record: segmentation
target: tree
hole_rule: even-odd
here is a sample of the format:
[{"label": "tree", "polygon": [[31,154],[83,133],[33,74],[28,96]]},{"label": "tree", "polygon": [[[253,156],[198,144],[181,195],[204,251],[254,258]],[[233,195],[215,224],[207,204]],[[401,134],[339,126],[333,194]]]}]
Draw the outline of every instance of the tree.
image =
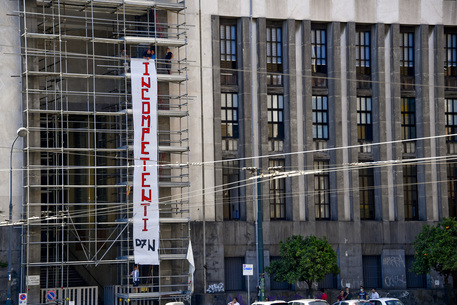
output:
[{"label": "tree", "polygon": [[329,273],[338,274],[339,270],[337,263],[337,255],[324,236],[321,240],[314,236],[310,236],[304,237],[300,235],[293,235],[284,242],[280,241],[280,251],[281,259],[271,262],[270,266],[266,267],[265,270],[275,281],[282,282],[287,282],[294,285],[297,281],[303,281],[307,283],[309,288],[309,294],[312,295],[312,283],[322,281]]},{"label": "tree", "polygon": [[449,276],[453,276],[453,279],[457,279],[457,222],[455,218],[445,218],[435,226],[425,225],[420,233],[416,237],[414,243],[414,248],[416,252],[415,256],[415,260],[413,264],[413,271],[418,274],[427,274],[433,269],[435,270],[444,277],[446,286],[449,284]]}]

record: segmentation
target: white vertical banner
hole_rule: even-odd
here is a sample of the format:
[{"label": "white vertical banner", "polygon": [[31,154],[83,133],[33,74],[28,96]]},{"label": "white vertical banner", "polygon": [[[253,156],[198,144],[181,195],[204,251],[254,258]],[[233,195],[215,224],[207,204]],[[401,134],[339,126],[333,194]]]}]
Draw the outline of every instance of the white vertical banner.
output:
[{"label": "white vertical banner", "polygon": [[158,145],[157,86],[157,75],[154,60],[131,59],[131,79],[133,114],[134,128],[134,162],[133,193],[133,226],[134,252],[135,264],[152,265],[159,265],[158,249],[159,245],[159,217],[158,194]]}]

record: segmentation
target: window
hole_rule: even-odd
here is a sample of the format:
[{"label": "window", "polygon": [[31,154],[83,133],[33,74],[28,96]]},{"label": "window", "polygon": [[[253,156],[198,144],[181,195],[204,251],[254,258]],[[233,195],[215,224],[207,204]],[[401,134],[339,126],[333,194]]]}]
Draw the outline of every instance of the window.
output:
[{"label": "window", "polygon": [[360,211],[360,218],[363,220],[371,220],[375,219],[375,210],[374,187],[374,172],[373,168],[365,168],[359,170],[359,189]]},{"label": "window", "polygon": [[327,61],[326,38],[326,29],[312,29],[311,34],[312,60],[312,71],[313,75],[312,86],[315,87],[327,87]]},{"label": "window", "polygon": [[225,277],[225,291],[241,291],[245,289],[245,277],[242,273],[243,269],[244,259],[243,257],[226,257],[224,261]]},{"label": "window", "polygon": [[329,175],[327,170],[328,168],[328,161],[314,161],[314,170],[322,170],[323,172],[314,175],[314,190],[315,212],[315,218],[323,220],[330,220],[330,193],[329,195],[330,188]]},{"label": "window", "polygon": [[401,50],[400,59],[400,64],[401,84],[401,88],[407,90],[414,90],[414,78],[415,74],[414,61],[414,32],[405,32],[401,33],[400,52]]},{"label": "window", "polygon": [[[448,135],[457,134],[457,99],[445,99],[445,126],[446,134]],[[446,138],[448,154],[453,154],[457,153],[457,136],[450,136]]]},{"label": "window", "polygon": [[[279,179],[270,179],[269,185],[270,185],[269,189],[270,211],[270,219],[275,220],[282,220],[286,219],[286,213],[285,209],[286,205],[285,198],[285,178],[281,178]],[[269,166],[271,169],[271,171],[283,171],[285,163],[283,159],[278,159],[274,160],[269,160]]]},{"label": "window", "polygon": [[358,88],[371,88],[371,59],[370,36],[370,31],[357,31],[356,36],[356,72],[358,81],[357,84]]},{"label": "window", "polygon": [[410,256],[405,256],[406,277],[406,280],[407,288],[426,288],[426,275],[421,274],[421,275],[417,274],[412,271],[412,267],[414,262],[414,256],[412,255]]},{"label": "window", "polygon": [[363,274],[363,282],[365,287],[382,287],[381,264],[381,257],[377,255],[371,256],[362,256]]},{"label": "window", "polygon": [[239,128],[238,121],[238,95],[229,93],[221,93],[221,126],[222,146],[222,150],[226,151],[238,149],[238,139],[239,135],[238,132]]},{"label": "window", "polygon": [[[274,280],[272,276],[270,276],[270,289],[273,290],[290,290],[292,289],[292,285],[286,282],[278,282]],[[270,257],[270,262],[276,261],[281,259],[281,257]]]},{"label": "window", "polygon": [[372,101],[371,97],[357,97],[357,121],[358,141],[361,146],[360,149],[361,152],[371,152],[371,145],[364,146],[364,144],[371,144],[373,136],[372,133]]},{"label": "window", "polygon": [[418,210],[417,181],[417,165],[403,165],[403,180],[404,196],[404,200],[405,220],[418,220],[419,218]]},{"label": "window", "polygon": [[[402,122],[401,126],[402,130],[402,140],[408,140],[416,138],[416,131],[415,108],[415,98],[401,98],[401,112]],[[415,153],[415,141],[408,142],[410,141],[403,141],[403,153]]]},{"label": "window", "polygon": [[266,43],[267,49],[267,85],[274,86],[282,86],[282,74],[283,70],[282,61],[282,27],[267,26],[267,39]]},{"label": "window", "polygon": [[453,33],[449,33],[445,35],[446,39],[445,50],[445,63],[444,67],[445,71],[445,76],[457,76],[457,34]]},{"label": "window", "polygon": [[456,161],[448,161],[447,166],[448,189],[448,195],[449,213],[449,217],[457,217],[457,165]]},{"label": "window", "polygon": [[240,200],[241,202],[240,189],[239,162],[227,160],[223,162],[223,200],[224,220],[240,220]]},{"label": "window", "polygon": [[312,96],[313,122],[313,140],[328,140],[328,101],[327,96]]},{"label": "window", "polygon": [[414,70],[414,33],[410,32],[401,33],[401,39],[400,46],[401,50],[400,59],[400,71],[401,75],[408,76],[414,76],[415,71]]},{"label": "window", "polygon": [[237,85],[237,55],[236,48],[237,50],[236,24],[220,24],[220,43],[221,63],[220,61],[221,69],[221,85]]},{"label": "window", "polygon": [[281,95],[267,95],[268,126],[269,151],[283,151],[284,127],[284,120],[283,116],[284,108],[284,97]]}]

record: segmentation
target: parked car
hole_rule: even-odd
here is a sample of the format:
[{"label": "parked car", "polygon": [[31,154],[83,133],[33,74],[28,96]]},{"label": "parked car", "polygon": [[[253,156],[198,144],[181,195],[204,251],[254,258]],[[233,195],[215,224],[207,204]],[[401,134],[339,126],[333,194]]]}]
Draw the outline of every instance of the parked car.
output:
[{"label": "parked car", "polygon": [[372,305],[373,303],[369,302],[371,301],[363,300],[342,300],[344,301],[339,301],[334,303],[333,305]]},{"label": "parked car", "polygon": [[399,299],[393,298],[381,298],[379,299],[370,299],[369,301],[374,305],[404,305]]},{"label": "parked car", "polygon": [[300,300],[296,300],[290,301],[289,300],[288,305],[329,305],[329,303],[327,301],[319,299],[298,299]]},{"label": "parked car", "polygon": [[277,300],[273,301],[257,301],[251,304],[254,305],[284,305],[288,304],[284,301],[280,300]]}]

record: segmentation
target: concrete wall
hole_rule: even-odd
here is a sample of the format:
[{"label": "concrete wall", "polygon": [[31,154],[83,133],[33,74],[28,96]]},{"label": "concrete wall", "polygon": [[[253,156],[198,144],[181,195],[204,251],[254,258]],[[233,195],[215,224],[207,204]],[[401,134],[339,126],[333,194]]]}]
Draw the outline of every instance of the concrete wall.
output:
[{"label": "concrete wall", "polygon": [[[2,41],[0,48],[0,89],[2,93],[0,97],[0,119],[2,126],[0,133],[1,142],[0,153],[3,157],[0,160],[0,223],[9,218],[9,194],[10,180],[9,176],[10,160],[10,150],[18,128],[22,126],[21,78],[16,76],[21,74],[20,39],[19,32],[20,18],[12,16],[18,9],[18,1],[7,1],[2,4],[2,9],[0,13],[0,34]],[[12,196],[13,208],[13,220],[18,218],[22,207],[23,199],[22,184],[23,174],[21,170],[23,163],[22,149],[23,145],[23,140],[19,138],[14,147],[13,156],[13,192]],[[19,292],[19,256],[20,234],[19,229],[12,229],[12,256],[13,270],[12,287],[13,291],[12,296],[16,296]],[[0,263],[8,263],[8,226],[0,226]],[[0,286],[5,289],[0,289],[0,303],[4,303],[6,299],[6,291],[8,276],[8,267],[0,267]]]},{"label": "concrete wall", "polygon": [[[457,1],[426,0],[352,0],[348,1],[324,0],[276,1],[253,1],[252,51],[249,42],[249,1],[188,1],[188,22],[197,26],[189,32],[189,58],[197,64],[189,73],[189,95],[196,96],[196,103],[190,105],[191,162],[212,162],[222,159],[218,130],[220,121],[217,97],[220,93],[218,67],[218,30],[219,18],[233,18],[238,19],[240,60],[243,82],[238,93],[244,98],[244,128],[243,148],[238,157],[250,157],[254,148],[257,155],[271,155],[267,148],[265,113],[262,108],[268,89],[265,83],[265,27],[270,20],[282,21],[284,47],[283,51],[285,79],[284,92],[290,102],[287,119],[290,138],[285,139],[284,153],[312,150],[311,76],[310,63],[311,47],[308,35],[313,24],[320,22],[326,23],[331,47],[328,51],[330,81],[328,86],[330,127],[333,137],[329,142],[329,147],[356,145],[357,130],[355,101],[358,93],[355,82],[347,81],[356,78],[355,67],[354,36],[358,23],[371,25],[372,49],[372,81],[374,142],[387,142],[401,140],[399,48],[400,28],[404,25],[415,25],[417,68],[416,82],[425,86],[437,86],[433,89],[418,90],[414,93],[418,102],[418,135],[429,136],[444,134],[442,100],[444,95],[442,87],[443,26],[457,26]],[[330,181],[333,188],[341,190],[331,196],[331,221],[314,221],[313,175],[288,180],[286,188],[292,192],[288,205],[287,221],[269,221],[269,200],[263,200],[264,214],[264,249],[267,256],[279,256],[279,242],[294,234],[326,236],[338,254],[341,271],[339,281],[357,286],[363,283],[362,256],[388,254],[389,249],[399,250],[403,256],[415,254],[410,243],[425,223],[432,224],[447,215],[447,188],[445,183],[432,183],[419,191],[420,222],[405,222],[401,167],[385,166],[375,172],[375,185],[380,186],[375,193],[376,216],[374,221],[360,221],[357,171],[331,174]],[[224,282],[224,257],[230,256],[245,257],[248,262],[252,260],[251,254],[256,250],[254,217],[255,209],[251,198],[252,188],[246,187],[246,222],[222,222],[220,211],[221,197],[211,189],[221,181],[221,170],[208,165],[191,168],[192,219],[195,223],[192,233],[197,268],[196,293],[202,293],[209,285]],[[325,154],[311,153],[285,160],[292,169],[312,169],[315,158],[325,158],[335,165],[357,161],[360,156],[354,148]],[[373,160],[394,160],[402,157],[401,143],[392,143],[373,151]],[[432,157],[445,154],[444,139],[418,145],[417,157]],[[446,173],[436,164],[419,168],[420,182],[446,180]],[[250,65],[249,54],[253,51],[253,84],[250,83]],[[206,221],[206,241],[202,241],[203,229],[202,220]],[[268,197],[268,185],[264,184],[261,192]],[[203,248],[207,254],[205,267],[203,265]],[[260,167],[266,168],[266,159],[261,162]],[[207,286],[203,288],[203,279],[206,275]],[[201,192],[202,188],[208,190],[203,198]],[[251,85],[255,94],[250,98]],[[257,284],[251,278],[251,288]],[[386,271],[385,277],[395,275]]]}]

